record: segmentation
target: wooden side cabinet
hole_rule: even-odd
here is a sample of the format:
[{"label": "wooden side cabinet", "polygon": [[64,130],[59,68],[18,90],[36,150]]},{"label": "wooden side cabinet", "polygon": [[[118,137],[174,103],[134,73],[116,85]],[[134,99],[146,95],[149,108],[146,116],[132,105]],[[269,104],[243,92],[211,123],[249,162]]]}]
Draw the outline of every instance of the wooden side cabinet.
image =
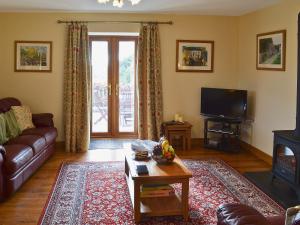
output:
[{"label": "wooden side cabinet", "polygon": [[184,123],[176,122],[170,121],[172,122],[164,122],[162,125],[162,134],[168,139],[170,144],[172,145],[172,143],[176,137],[180,136],[182,138],[182,142],[183,150],[187,150],[191,149],[191,131],[192,125],[188,122],[182,122]]}]

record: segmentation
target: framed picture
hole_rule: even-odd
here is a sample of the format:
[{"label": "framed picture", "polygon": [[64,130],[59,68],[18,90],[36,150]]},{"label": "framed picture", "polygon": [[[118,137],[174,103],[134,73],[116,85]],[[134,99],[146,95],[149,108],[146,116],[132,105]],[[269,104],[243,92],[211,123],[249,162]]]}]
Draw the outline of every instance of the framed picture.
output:
[{"label": "framed picture", "polygon": [[267,33],[257,34],[257,45],[256,64],[257,70],[274,70],[283,71],[285,70],[286,52],[286,30],[282,30],[278,31],[270,32]]},{"label": "framed picture", "polygon": [[15,41],[15,71],[18,72],[51,72],[52,70],[52,42],[48,41]]},{"label": "framed picture", "polygon": [[213,72],[214,54],[214,41],[187,40],[177,40],[176,63],[176,71],[179,72]]}]

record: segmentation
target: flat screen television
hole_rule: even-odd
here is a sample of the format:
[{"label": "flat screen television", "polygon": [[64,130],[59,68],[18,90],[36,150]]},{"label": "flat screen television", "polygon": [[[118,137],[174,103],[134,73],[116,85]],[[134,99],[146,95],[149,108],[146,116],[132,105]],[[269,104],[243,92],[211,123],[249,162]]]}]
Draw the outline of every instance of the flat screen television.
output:
[{"label": "flat screen television", "polygon": [[247,106],[247,91],[245,90],[228,89],[212,88],[203,87],[201,90],[201,115],[212,117],[231,119],[236,119],[240,120],[246,118]]}]

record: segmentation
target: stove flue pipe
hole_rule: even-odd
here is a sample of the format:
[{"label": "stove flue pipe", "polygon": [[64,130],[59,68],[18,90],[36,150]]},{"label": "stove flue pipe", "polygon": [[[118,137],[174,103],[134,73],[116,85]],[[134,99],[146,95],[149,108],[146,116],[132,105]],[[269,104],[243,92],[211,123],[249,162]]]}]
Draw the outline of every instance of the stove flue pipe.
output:
[{"label": "stove flue pipe", "polygon": [[300,12],[298,15],[298,50],[297,67],[297,94],[296,117],[296,121],[295,136],[296,136],[300,137]]}]

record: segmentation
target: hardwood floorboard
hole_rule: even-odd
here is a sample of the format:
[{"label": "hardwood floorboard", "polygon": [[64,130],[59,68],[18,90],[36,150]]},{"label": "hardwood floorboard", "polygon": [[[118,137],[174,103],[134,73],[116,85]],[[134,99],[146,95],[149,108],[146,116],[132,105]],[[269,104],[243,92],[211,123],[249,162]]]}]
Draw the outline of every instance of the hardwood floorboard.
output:
[{"label": "hardwood floorboard", "polygon": [[[65,161],[124,161],[122,150],[93,150],[86,153],[65,153],[61,147],[57,147],[55,154],[21,187],[19,191],[3,203],[0,203],[0,225],[28,225],[37,224],[55,179],[61,163]],[[182,151],[178,150],[177,153],[182,159],[197,159],[201,160],[206,159],[221,159],[241,173],[252,171],[257,171],[270,170],[271,168],[269,164],[261,160],[251,153],[247,151],[242,151],[238,153],[228,153],[199,147],[199,148],[186,151]]]}]

